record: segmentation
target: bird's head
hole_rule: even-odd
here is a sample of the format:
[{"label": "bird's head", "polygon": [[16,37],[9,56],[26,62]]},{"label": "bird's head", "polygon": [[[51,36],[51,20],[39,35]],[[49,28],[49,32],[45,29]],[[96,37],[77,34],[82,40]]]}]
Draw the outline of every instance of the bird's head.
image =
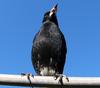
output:
[{"label": "bird's head", "polygon": [[58,4],[56,4],[52,9],[44,14],[44,17],[42,22],[46,22],[48,20],[55,23],[57,26],[58,24],[56,15],[57,11],[57,8]]}]

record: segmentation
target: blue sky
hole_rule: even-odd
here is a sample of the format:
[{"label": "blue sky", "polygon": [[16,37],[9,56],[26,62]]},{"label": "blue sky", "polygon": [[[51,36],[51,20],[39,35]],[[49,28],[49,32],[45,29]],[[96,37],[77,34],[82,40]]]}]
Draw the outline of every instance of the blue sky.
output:
[{"label": "blue sky", "polygon": [[[57,3],[59,4],[58,7],[58,11],[57,15],[60,28],[64,35],[66,39],[68,51],[67,55],[66,59],[67,58],[64,70],[64,74],[70,76],[100,76],[100,0],[0,0],[0,74],[19,74],[23,72],[27,73],[31,73],[35,74],[31,61],[31,53],[32,41],[35,34],[40,29],[41,23],[43,16],[44,13],[50,9]],[[5,87],[5,86],[2,88],[14,88],[12,87]]]}]

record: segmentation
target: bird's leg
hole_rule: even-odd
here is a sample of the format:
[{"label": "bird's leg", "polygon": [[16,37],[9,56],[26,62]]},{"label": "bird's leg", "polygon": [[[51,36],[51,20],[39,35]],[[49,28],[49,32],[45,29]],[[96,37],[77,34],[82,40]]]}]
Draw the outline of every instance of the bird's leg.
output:
[{"label": "bird's leg", "polygon": [[[56,81],[59,77],[59,81],[61,85],[62,86],[63,86],[63,77],[66,78],[66,79],[69,83],[69,80],[67,76],[62,74],[55,74],[55,79]],[[63,88],[64,87],[62,87],[62,88]]]},{"label": "bird's leg", "polygon": [[29,81],[31,88],[33,88],[32,85],[30,77],[34,77],[34,75],[30,73],[21,73],[22,76],[27,76],[27,78]]},{"label": "bird's leg", "polygon": [[22,76],[27,76],[28,79],[31,83],[30,77],[34,77],[34,75],[30,73],[21,73]]}]

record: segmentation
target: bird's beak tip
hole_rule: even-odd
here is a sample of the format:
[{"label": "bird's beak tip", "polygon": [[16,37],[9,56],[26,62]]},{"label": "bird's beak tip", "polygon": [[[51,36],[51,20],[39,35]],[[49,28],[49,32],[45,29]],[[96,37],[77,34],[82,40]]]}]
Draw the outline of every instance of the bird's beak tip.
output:
[{"label": "bird's beak tip", "polygon": [[53,7],[57,9],[58,5],[59,4],[57,4]]},{"label": "bird's beak tip", "polygon": [[57,11],[58,4],[56,4],[50,11],[50,13],[56,13]]},{"label": "bird's beak tip", "polygon": [[50,11],[49,17],[50,15],[50,17],[54,14],[56,14],[58,5],[57,3]]},{"label": "bird's beak tip", "polygon": [[56,4],[52,9],[56,12],[57,12],[57,10],[58,4]]}]

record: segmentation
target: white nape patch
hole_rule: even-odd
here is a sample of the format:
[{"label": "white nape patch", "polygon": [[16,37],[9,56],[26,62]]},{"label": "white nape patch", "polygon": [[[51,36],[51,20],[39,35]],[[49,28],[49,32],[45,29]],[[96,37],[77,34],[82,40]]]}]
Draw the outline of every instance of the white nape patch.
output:
[{"label": "white nape patch", "polygon": [[45,76],[49,76],[47,75],[51,76],[55,74],[55,70],[50,68],[51,67],[44,67],[42,70],[41,68],[40,75]]}]

